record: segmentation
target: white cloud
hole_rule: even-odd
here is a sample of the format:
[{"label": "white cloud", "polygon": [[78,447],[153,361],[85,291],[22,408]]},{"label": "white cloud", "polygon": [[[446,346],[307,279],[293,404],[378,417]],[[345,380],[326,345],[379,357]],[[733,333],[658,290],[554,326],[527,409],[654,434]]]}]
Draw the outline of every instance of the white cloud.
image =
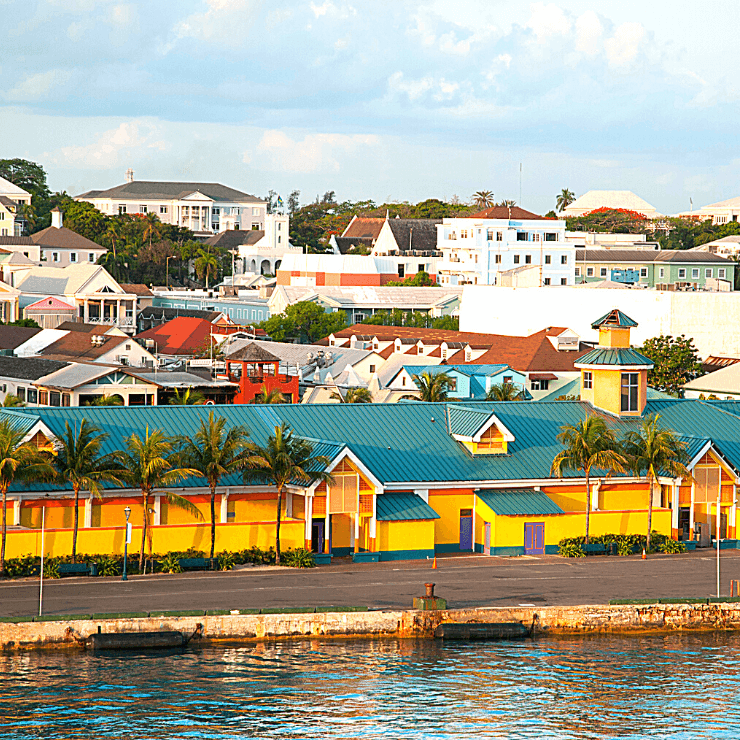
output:
[{"label": "white cloud", "polygon": [[159,135],[158,127],[144,122],[132,121],[119,124],[117,128],[106,131],[99,135],[96,141],[90,144],[82,146],[67,146],[60,149],[57,160],[64,164],[82,167],[86,169],[104,169],[118,165],[122,160],[122,155],[130,151],[137,151],[143,149],[152,149],[163,151],[168,148],[166,142],[154,138]]},{"label": "white cloud", "polygon": [[242,45],[247,35],[256,25],[256,17],[263,4],[262,0],[205,0],[207,7],[205,12],[191,14],[176,24],[172,32],[174,39],[159,50],[165,54],[173,49],[178,39],[193,38],[221,44],[232,47]]},{"label": "white cloud", "polygon": [[531,29],[539,42],[552,36],[565,35],[570,32],[572,25],[571,21],[563,10],[563,9],[553,3],[546,4],[542,2],[537,2],[532,5],[530,18],[527,25]]},{"label": "white cloud", "polygon": [[116,26],[127,27],[133,25],[138,19],[138,12],[135,6],[130,3],[122,3],[114,6],[111,11],[110,19]]},{"label": "white cloud", "polygon": [[615,67],[624,67],[630,65],[636,58],[640,50],[642,43],[646,36],[645,28],[639,22],[629,22],[621,24],[617,27],[612,37],[605,42],[604,47],[610,66]]},{"label": "white cloud", "polygon": [[300,173],[337,172],[342,168],[337,157],[340,153],[351,154],[358,150],[376,146],[379,140],[373,135],[315,134],[308,134],[301,140],[294,140],[280,130],[267,130],[263,135],[253,152],[245,151],[241,160],[246,163],[255,163],[273,171]]},{"label": "white cloud", "polygon": [[440,102],[452,99],[462,86],[458,83],[448,81],[444,78],[436,78],[428,76],[418,79],[405,79],[403,73],[399,71],[393,74],[388,80],[388,92],[391,97],[399,95],[407,97],[409,101],[414,102],[418,101],[428,93],[433,101]]},{"label": "white cloud", "polygon": [[10,90],[6,95],[7,99],[14,102],[30,102],[37,101],[47,96],[54,88],[65,85],[71,76],[69,72],[61,70],[48,70],[50,71],[34,74],[29,76]]},{"label": "white cloud", "polygon": [[588,56],[595,56],[601,49],[602,38],[604,30],[601,22],[595,11],[589,10],[578,17],[575,24],[576,38],[576,50]]}]

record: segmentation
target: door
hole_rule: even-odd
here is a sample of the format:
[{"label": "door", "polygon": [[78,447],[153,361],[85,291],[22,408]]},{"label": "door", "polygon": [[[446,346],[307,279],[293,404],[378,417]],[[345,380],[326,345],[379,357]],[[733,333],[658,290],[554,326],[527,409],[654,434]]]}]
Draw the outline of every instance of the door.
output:
[{"label": "door", "polygon": [[690,526],[690,509],[687,507],[681,507],[679,510],[678,524],[679,538],[683,541],[687,541],[691,539]]},{"label": "door", "polygon": [[545,550],[544,539],[544,523],[526,523],[524,531],[524,542],[525,554],[544,554]]},{"label": "door", "polygon": [[459,547],[461,551],[473,551],[473,514],[472,509],[462,509],[460,512],[460,534]]},{"label": "door", "polygon": [[324,549],[325,535],[324,537],[325,521],[323,520],[312,520],[312,551],[315,553],[323,553]]},{"label": "door", "polygon": [[486,521],[484,528],[484,554],[487,555],[491,554],[490,550],[491,546],[491,523]]}]

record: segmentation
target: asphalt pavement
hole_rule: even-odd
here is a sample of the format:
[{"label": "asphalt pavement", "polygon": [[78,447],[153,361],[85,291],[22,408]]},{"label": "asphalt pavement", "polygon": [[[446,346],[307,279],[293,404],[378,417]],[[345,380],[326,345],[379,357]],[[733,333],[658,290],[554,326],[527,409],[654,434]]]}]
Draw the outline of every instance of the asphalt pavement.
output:
[{"label": "asphalt pavement", "polygon": [[[200,609],[235,609],[310,606],[366,606],[376,609],[411,608],[413,597],[423,595],[425,582],[436,582],[436,594],[447,599],[450,609],[483,606],[604,604],[613,598],[704,597],[716,595],[716,553],[708,549],[679,555],[653,555],[648,558],[600,556],[569,560],[556,556],[505,558],[478,556],[440,557],[435,571],[430,560],[353,564],[349,559],[313,569],[255,568],[225,572],[198,572],[130,577],[125,583],[118,578],[68,578],[44,581],[43,606],[44,614],[81,614]],[[20,616],[38,614],[39,586],[38,578],[0,582],[0,616]],[[722,593],[728,596],[730,579],[740,580],[740,551],[721,551]]]}]

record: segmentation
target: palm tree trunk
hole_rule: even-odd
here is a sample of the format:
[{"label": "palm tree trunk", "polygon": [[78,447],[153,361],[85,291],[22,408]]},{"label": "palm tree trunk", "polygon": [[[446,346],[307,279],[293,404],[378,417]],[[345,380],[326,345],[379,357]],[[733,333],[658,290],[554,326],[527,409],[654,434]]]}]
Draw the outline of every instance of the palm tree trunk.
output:
[{"label": "palm tree trunk", "polygon": [[5,578],[5,559],[6,543],[7,525],[6,516],[7,512],[6,508],[7,502],[7,486],[2,486],[2,517],[0,551],[0,579]]},{"label": "palm tree trunk", "polygon": [[215,493],[216,487],[215,484],[211,486],[211,499],[210,503],[211,521],[211,539],[210,558],[214,559],[215,543],[216,532],[215,517]]},{"label": "palm tree trunk", "polygon": [[139,570],[141,574],[143,572],[145,548],[147,534],[148,512],[148,492],[144,491],[143,494],[143,524],[141,545],[139,563]]},{"label": "palm tree trunk", "polygon": [[588,545],[589,543],[590,516],[591,504],[590,474],[590,470],[586,470],[586,483],[587,487],[586,498],[586,525],[585,544]]},{"label": "palm tree trunk", "polygon": [[78,532],[79,514],[79,487],[74,486],[74,518],[73,531],[72,554],[72,563],[76,563],[76,549]]},{"label": "palm tree trunk", "polygon": [[653,506],[653,486],[654,484],[652,479],[650,479],[649,483],[649,487],[648,496],[649,494],[648,511],[647,536],[646,541],[646,553],[650,551],[651,541],[652,514]]},{"label": "palm tree trunk", "polygon": [[281,515],[283,492],[283,487],[279,485],[278,490],[277,515],[276,532],[276,565],[280,565],[280,553],[281,555],[280,540]]}]

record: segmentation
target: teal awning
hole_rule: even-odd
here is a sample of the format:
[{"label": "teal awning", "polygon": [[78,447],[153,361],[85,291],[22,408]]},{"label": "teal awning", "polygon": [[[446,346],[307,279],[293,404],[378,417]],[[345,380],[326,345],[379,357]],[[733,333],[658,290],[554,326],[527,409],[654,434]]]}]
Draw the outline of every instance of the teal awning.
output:
[{"label": "teal awning", "polygon": [[441,518],[421,497],[413,493],[386,493],[376,496],[376,517],[378,521],[432,520]]},{"label": "teal awning", "polygon": [[498,515],[534,515],[532,516],[563,514],[565,512],[543,492],[532,489],[504,489],[492,490],[478,489],[475,494]]}]

